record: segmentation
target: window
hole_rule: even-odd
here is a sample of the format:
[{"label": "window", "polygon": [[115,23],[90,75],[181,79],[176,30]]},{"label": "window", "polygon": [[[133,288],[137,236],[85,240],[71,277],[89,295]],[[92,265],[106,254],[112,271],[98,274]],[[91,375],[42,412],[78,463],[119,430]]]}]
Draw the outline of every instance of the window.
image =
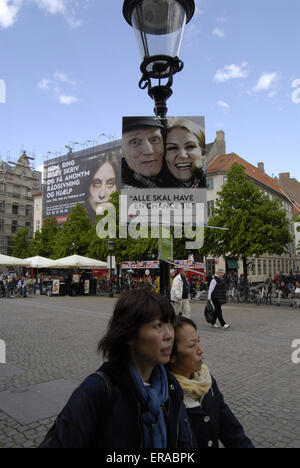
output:
[{"label": "window", "polygon": [[272,261],[270,258],[268,261],[268,271],[269,269],[268,273],[272,275]]},{"label": "window", "polygon": [[18,207],[19,209],[18,205],[12,205],[12,214],[14,215],[18,215]]},{"label": "window", "polygon": [[26,206],[25,211],[25,216],[27,217],[31,216],[31,207],[30,206]]},{"label": "window", "polygon": [[207,189],[212,190],[214,187],[214,182],[213,178],[207,178]]},{"label": "window", "polygon": [[207,204],[207,216],[209,217],[213,215],[214,203],[214,201],[208,201]]},{"label": "window", "polygon": [[40,211],[41,207],[41,205],[40,200],[36,200],[36,210],[39,211]]},{"label": "window", "polygon": [[228,177],[226,176],[224,176],[223,179],[223,184],[225,185],[227,182],[228,181]]},{"label": "window", "polygon": [[263,274],[266,275],[267,273],[267,260],[265,259],[263,259]]},{"label": "window", "polygon": [[6,185],[4,183],[0,183],[0,193],[5,193],[6,189]]},{"label": "window", "polygon": [[31,227],[31,223],[29,222],[25,222],[25,227],[29,229],[30,231]]},{"label": "window", "polygon": [[260,275],[261,275],[261,259],[258,259],[257,262],[257,274]]},{"label": "window", "polygon": [[18,222],[16,220],[12,220],[11,231],[14,235],[17,231],[18,227]]},{"label": "window", "polygon": [[36,223],[36,227],[35,225],[36,231],[40,231],[41,227],[41,225],[40,220],[37,220]]},{"label": "window", "polygon": [[5,213],[5,202],[4,201],[0,201],[0,213]]},{"label": "window", "polygon": [[31,198],[32,196],[32,190],[28,188],[27,189],[27,197]]},{"label": "window", "polygon": [[0,217],[0,232],[3,233],[4,231],[4,219],[1,219]]},{"label": "window", "polygon": [[20,190],[19,186],[13,186],[13,196],[19,197],[20,195]]},{"label": "window", "polygon": [[252,259],[252,267],[251,265],[252,269],[252,274],[255,275],[256,275],[256,259]]}]

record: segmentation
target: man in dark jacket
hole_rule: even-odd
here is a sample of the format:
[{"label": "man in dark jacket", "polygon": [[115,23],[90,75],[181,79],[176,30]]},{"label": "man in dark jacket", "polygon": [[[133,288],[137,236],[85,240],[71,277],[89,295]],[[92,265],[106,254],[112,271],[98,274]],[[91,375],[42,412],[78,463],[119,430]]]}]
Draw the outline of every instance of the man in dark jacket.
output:
[{"label": "man in dark jacket", "polygon": [[219,328],[219,325],[216,324],[217,319],[218,319],[223,329],[227,329],[231,326],[226,323],[223,317],[221,306],[227,302],[227,298],[226,289],[223,279],[224,271],[219,269],[213,277],[209,287],[208,296],[208,301],[212,302],[214,306],[215,310],[215,316],[212,322],[211,321],[211,326],[215,328]]}]

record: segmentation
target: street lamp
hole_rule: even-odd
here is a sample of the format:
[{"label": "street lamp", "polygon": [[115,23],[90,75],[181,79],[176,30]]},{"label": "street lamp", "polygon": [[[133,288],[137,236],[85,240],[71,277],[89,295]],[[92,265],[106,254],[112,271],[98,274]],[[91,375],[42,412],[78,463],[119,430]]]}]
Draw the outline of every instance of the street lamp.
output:
[{"label": "street lamp", "polygon": [[114,248],[114,244],[113,240],[109,240],[108,243],[108,247],[110,258],[110,291],[109,296],[112,297],[113,297],[113,292],[112,275],[112,255]]},{"label": "street lamp", "polygon": [[[141,65],[142,77],[138,85],[142,89],[148,88],[148,93],[155,103],[154,111],[157,117],[164,118],[167,113],[166,101],[172,94],[171,88],[173,81],[173,75],[183,69],[183,62],[178,58],[185,26],[192,19],[195,9],[194,0],[124,0],[123,10],[123,14],[127,22],[134,28],[136,37],[143,61]],[[152,80],[158,80],[158,84],[152,86]],[[168,80],[166,84],[162,84],[162,80]]]}]

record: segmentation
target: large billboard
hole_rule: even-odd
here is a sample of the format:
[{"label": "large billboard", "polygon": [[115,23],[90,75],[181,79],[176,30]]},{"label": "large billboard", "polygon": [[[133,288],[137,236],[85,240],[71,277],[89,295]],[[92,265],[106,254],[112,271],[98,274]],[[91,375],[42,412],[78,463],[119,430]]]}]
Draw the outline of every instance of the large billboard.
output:
[{"label": "large billboard", "polygon": [[103,145],[106,149],[95,151],[95,149],[87,150],[69,154],[65,156],[47,161],[44,165],[43,206],[43,219],[54,215],[60,224],[65,221],[70,210],[78,203],[83,204],[90,218],[91,222],[95,221],[97,215],[102,215],[108,203],[110,195],[115,191],[121,189],[121,149],[120,144],[111,145],[110,149],[107,145]]},{"label": "large billboard", "polygon": [[[144,235],[147,236],[147,229],[156,227],[159,236],[163,238],[161,228],[165,228],[166,236],[169,236],[170,228],[177,227],[175,237],[182,237],[182,227],[185,226],[184,235],[190,239],[195,233],[192,228],[198,228],[197,244],[188,244],[186,248],[200,248],[203,238],[206,221],[206,160],[205,121],[203,116],[183,117],[170,117],[162,119],[155,117],[123,117],[122,147],[122,194],[123,198],[121,208],[122,225],[129,225],[128,230],[134,237],[139,231],[139,226],[145,226]],[[151,235],[156,236],[156,232],[152,231]]]},{"label": "large billboard", "polygon": [[204,117],[170,117],[161,120],[155,117],[123,117],[122,147],[122,189],[143,188],[206,188],[206,151]]}]

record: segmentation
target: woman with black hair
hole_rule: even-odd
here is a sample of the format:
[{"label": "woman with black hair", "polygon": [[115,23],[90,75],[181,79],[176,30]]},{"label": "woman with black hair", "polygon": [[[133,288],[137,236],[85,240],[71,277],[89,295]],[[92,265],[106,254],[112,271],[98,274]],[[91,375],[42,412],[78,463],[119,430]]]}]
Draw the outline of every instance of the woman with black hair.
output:
[{"label": "woman with black hair", "polygon": [[[98,161],[98,165],[95,170],[91,171],[92,173],[87,183],[86,204],[87,212],[90,218],[91,223],[95,222],[96,217],[101,215],[104,213],[105,209],[109,203],[109,199],[112,193],[120,189],[121,185],[120,174],[120,156],[112,152],[108,152]],[[94,161],[92,161],[94,167]]]},{"label": "woman with black hair", "polygon": [[122,295],[116,305],[106,333],[100,342],[98,348],[108,360],[98,369],[110,379],[112,392],[111,401],[108,401],[105,382],[98,375],[92,374],[77,388],[56,421],[54,433],[46,438],[41,447],[48,448],[191,448],[192,443],[180,387],[175,378],[165,370],[164,366],[169,360],[173,344],[174,334],[172,323],[174,319],[174,309],[166,298],[146,289],[137,289],[126,292]]}]

